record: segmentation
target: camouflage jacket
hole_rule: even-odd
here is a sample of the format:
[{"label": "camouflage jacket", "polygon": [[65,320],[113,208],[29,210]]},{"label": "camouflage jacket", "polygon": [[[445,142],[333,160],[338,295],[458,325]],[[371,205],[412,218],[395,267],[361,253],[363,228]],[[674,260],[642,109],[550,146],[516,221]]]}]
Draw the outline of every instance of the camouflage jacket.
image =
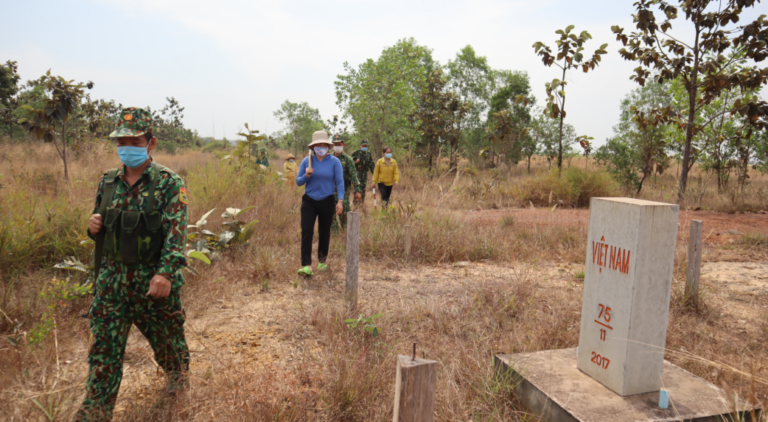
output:
[{"label": "camouflage jacket", "polygon": [[[162,210],[162,229],[165,240],[159,263],[155,265],[126,264],[104,257],[98,279],[94,286],[94,293],[99,296],[123,299],[135,295],[146,295],[149,289],[149,282],[154,275],[162,275],[172,282],[172,290],[177,290],[185,283],[181,271],[187,264],[184,252],[186,238],[188,197],[182,179],[171,170],[152,161],[133,187],[129,187],[124,180],[124,167],[119,168],[115,181],[115,189],[112,201],[107,208],[118,208],[131,211],[145,210],[147,206],[146,201],[150,184],[156,172],[161,172],[155,191],[155,205],[157,210]],[[93,214],[98,213],[104,190],[107,173],[105,173],[100,183]],[[96,238],[89,233],[90,238]]]},{"label": "camouflage jacket", "polygon": [[[357,172],[355,168],[354,161],[350,156],[343,152],[337,157],[340,161],[343,169],[343,175],[345,190],[350,193],[350,188],[354,186],[354,192],[358,193],[362,193],[362,187],[357,176]],[[345,195],[346,198],[350,195]]]},{"label": "camouflage jacket", "polygon": [[264,156],[258,155],[256,158],[256,164],[260,164],[265,166],[266,167],[270,166],[269,165],[268,157],[265,154]]},{"label": "camouflage jacket", "polygon": [[370,152],[361,150],[356,150],[358,151],[354,151],[352,155],[353,161],[360,160],[360,162],[355,164],[356,170],[359,172],[365,173],[368,171],[370,171],[372,175],[374,170],[375,165],[372,159]]}]

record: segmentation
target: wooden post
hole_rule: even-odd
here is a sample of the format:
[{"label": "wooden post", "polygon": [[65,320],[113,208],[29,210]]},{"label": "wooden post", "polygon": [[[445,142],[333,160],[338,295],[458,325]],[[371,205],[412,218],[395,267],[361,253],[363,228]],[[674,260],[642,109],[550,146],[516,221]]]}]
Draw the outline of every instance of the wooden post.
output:
[{"label": "wooden post", "polygon": [[409,225],[405,225],[404,242],[405,257],[406,259],[410,256],[411,248],[411,226]]},{"label": "wooden post", "polygon": [[359,212],[349,212],[347,215],[347,244],[346,269],[345,300],[349,308],[354,308],[357,304],[358,295],[359,255],[360,221],[360,216]]},{"label": "wooden post", "polygon": [[437,362],[423,359],[414,359],[410,356],[398,355],[397,360],[397,370],[395,400],[393,422],[434,422],[437,367]]},{"label": "wooden post", "polygon": [[692,305],[697,308],[699,304],[699,283],[701,267],[703,223],[701,220],[691,220],[691,224],[688,251],[688,261],[686,278],[685,295],[687,303]]}]

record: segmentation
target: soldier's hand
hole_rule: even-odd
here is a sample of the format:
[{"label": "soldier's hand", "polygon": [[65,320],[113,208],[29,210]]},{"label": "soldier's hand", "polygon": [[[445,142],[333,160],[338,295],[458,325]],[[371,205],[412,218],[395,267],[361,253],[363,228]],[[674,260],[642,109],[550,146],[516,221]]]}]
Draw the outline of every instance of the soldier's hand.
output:
[{"label": "soldier's hand", "polygon": [[356,159],[355,162],[355,163],[359,163],[360,161],[360,159]]},{"label": "soldier's hand", "polygon": [[361,193],[357,192],[356,194],[355,192],[355,200],[356,202],[360,202],[362,197]]},{"label": "soldier's hand", "polygon": [[171,288],[171,283],[168,279],[161,275],[155,275],[151,280],[149,290],[146,296],[151,296],[157,298],[163,298],[169,296]]},{"label": "soldier's hand", "polygon": [[99,214],[93,214],[89,220],[88,228],[91,235],[95,235],[100,232],[103,226],[102,216]]},{"label": "soldier's hand", "polygon": [[336,215],[341,215],[343,212],[343,203],[342,201],[338,201],[336,205]]},{"label": "soldier's hand", "polygon": [[314,170],[315,169],[309,168],[307,168],[305,174],[306,177],[310,177],[313,174]]}]

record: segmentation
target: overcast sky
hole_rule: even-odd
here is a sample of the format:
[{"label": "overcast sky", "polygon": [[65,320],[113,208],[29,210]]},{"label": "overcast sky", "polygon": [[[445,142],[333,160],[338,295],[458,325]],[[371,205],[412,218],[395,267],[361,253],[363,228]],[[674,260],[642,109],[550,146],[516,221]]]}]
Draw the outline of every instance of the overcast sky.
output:
[{"label": "overcast sky", "polygon": [[[577,31],[588,30],[594,37],[586,46],[590,52],[607,42],[609,52],[596,71],[585,74],[576,71],[568,77],[567,122],[574,126],[578,134],[593,136],[597,145],[603,144],[618,120],[620,99],[636,85],[628,79],[636,64],[622,60],[617,52],[620,46],[609,29],[614,23],[631,30],[632,0],[541,0],[405,1],[333,0],[329,1],[149,0],[2,0],[0,19],[0,61],[16,60],[23,80],[39,77],[48,69],[69,79],[96,82],[91,97],[116,100],[126,106],[163,107],[166,97],[174,96],[185,108],[185,125],[205,136],[236,138],[237,129],[245,122],[270,134],[283,126],[272,115],[286,99],[318,107],[324,120],[339,113],[333,84],[345,61],[355,66],[368,58],[377,58],[383,49],[408,36],[432,49],[434,58],[444,64],[468,43],[495,68],[527,71],[539,106],[544,103],[544,82],[560,76],[557,68],[545,68],[530,46],[537,40],[554,46],[555,30],[574,23]],[[758,16],[756,11],[748,11],[741,21]]]}]

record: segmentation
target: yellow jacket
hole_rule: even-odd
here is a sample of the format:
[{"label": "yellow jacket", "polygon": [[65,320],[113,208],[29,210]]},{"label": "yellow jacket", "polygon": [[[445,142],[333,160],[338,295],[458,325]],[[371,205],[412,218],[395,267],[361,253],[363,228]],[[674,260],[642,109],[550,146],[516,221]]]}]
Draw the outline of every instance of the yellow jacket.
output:
[{"label": "yellow jacket", "polygon": [[382,183],[387,186],[391,186],[395,183],[399,183],[399,177],[400,177],[396,159],[390,159],[390,163],[388,165],[385,158],[381,158],[376,162],[374,174],[372,180],[373,184]]},{"label": "yellow jacket", "polygon": [[287,160],[284,164],[284,173],[283,177],[284,177],[290,180],[294,178],[294,182],[298,172],[298,166],[296,162],[295,161],[292,163],[288,161]]}]

